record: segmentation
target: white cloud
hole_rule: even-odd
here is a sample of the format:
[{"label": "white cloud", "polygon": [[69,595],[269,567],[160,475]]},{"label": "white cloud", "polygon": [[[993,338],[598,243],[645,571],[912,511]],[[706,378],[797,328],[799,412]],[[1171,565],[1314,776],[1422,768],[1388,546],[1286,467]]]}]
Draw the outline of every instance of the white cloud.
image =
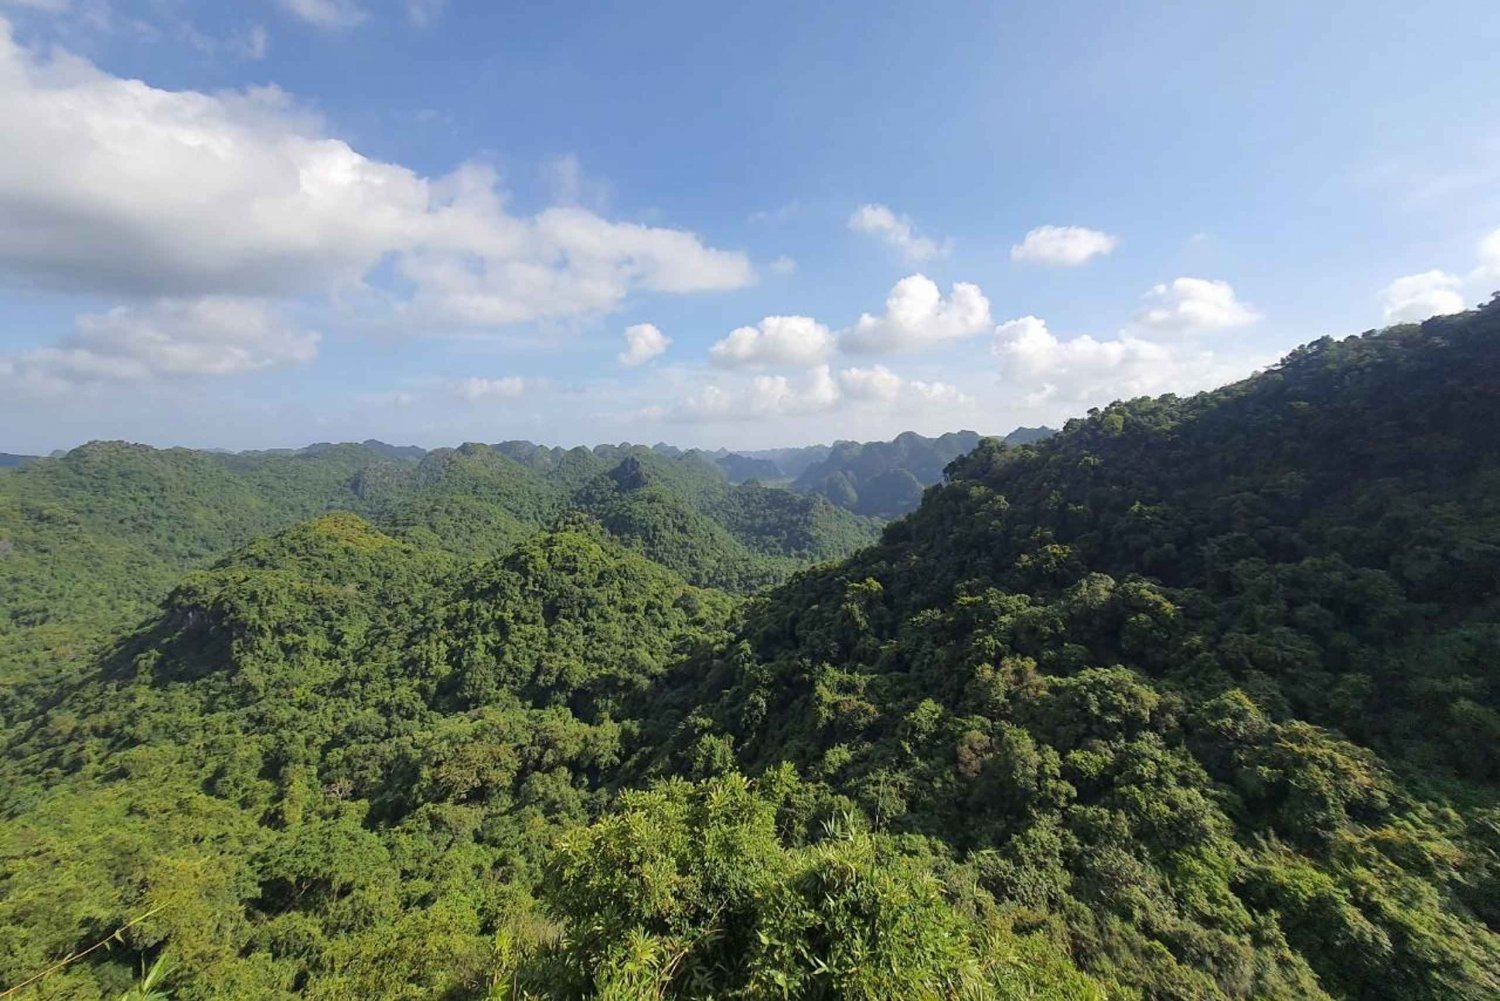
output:
[{"label": "white cloud", "polygon": [[812,415],[859,408],[904,413],[971,406],[973,401],[954,386],[941,382],[907,381],[884,367],[850,368],[834,373],[828,365],[818,365],[798,381],[785,376],[758,376],[747,382],[725,386],[709,384],[671,409],[653,411],[649,416],[685,422],[737,422]]},{"label": "white cloud", "polygon": [[0,6],[13,6],[51,13],[58,13],[68,10],[71,5],[71,0],[0,0]]},{"label": "white cloud", "polygon": [[206,296],[196,300],[162,300],[138,306],[120,306],[103,313],[79,316],[74,334],[55,346],[32,350],[7,361],[11,370],[31,379],[71,384],[113,380],[135,380],[157,377],[234,375],[270,368],[310,362],[316,355],[320,335],[300,330],[282,320],[271,305],[256,300]]},{"label": "white cloud", "polygon": [[1164,344],[1122,332],[1116,339],[1101,340],[1085,335],[1063,341],[1053,334],[1042,319],[1029,315],[998,324],[992,349],[1000,363],[1002,382],[1021,394],[1026,406],[1048,405],[1049,413],[1066,415],[1084,407],[1145,395],[1194,391],[1216,385],[1235,375],[1246,375],[1253,366],[1224,360],[1209,351],[1181,343]]},{"label": "white cloud", "polygon": [[972,405],[974,401],[955,386],[945,382],[912,380],[905,385],[909,394],[922,404],[952,407]]},{"label": "white cloud", "polygon": [[725,389],[716,384],[706,386],[665,414],[671,419],[687,421],[734,421],[816,413],[831,409],[839,401],[839,389],[826,364],[812,370],[805,378],[795,383],[786,376],[757,376],[746,386]]},{"label": "white cloud", "polygon": [[910,262],[919,263],[940,255],[946,252],[946,247],[941,246],[932,239],[916,234],[912,220],[907,215],[899,215],[883,204],[866,204],[859,207],[850,217],[848,225],[851,230],[876,237],[897,250]]},{"label": "white cloud", "polygon": [[610,221],[581,208],[557,207],[527,218],[506,211],[493,170],[472,163],[436,181],[357,153],[275,88],[216,94],[167,91],[111,76],[68,54],[39,57],[20,47],[0,20],[0,149],[26,149],[26,157],[0,157],[0,273],[36,286],[90,294],[185,298],[211,295],[284,297],[354,288],[386,259],[416,288],[396,317],[411,327],[492,326],[610,311],[636,290],[679,293],[739,288],[755,280],[746,256],[710,248],[689,232]]},{"label": "white cloud", "polygon": [[838,383],[846,397],[852,400],[888,405],[901,404],[903,410],[912,406],[922,407],[936,405],[951,407],[971,405],[973,400],[951,384],[939,381],[906,380],[882,365],[876,365],[868,369],[856,368],[845,369],[838,373]]},{"label": "white cloud", "polygon": [[1114,383],[1122,374],[1134,378],[1164,370],[1171,365],[1172,356],[1169,347],[1125,334],[1116,340],[1100,341],[1086,335],[1063,341],[1054,336],[1041,318],[1028,315],[999,324],[996,328],[993,351],[1002,361],[1004,371],[1015,381],[1069,377],[1091,380],[1102,377]]},{"label": "white cloud", "polygon": [[669,294],[740,288],[754,280],[754,273],[743,255],[706,248],[693,233],[626,223],[614,223],[580,208],[552,208],[527,221],[506,216],[494,191],[495,177],[485,168],[469,167],[443,187],[451,192],[433,213],[434,238],[424,248],[407,253],[398,264],[401,273],[420,287],[409,308],[414,315],[466,326],[491,327],[605,311],[617,307],[634,288]]},{"label": "white cloud", "polygon": [[792,258],[785,255],[780,255],[768,264],[768,270],[772,273],[778,275],[789,275],[795,273],[797,266],[797,262]]},{"label": "white cloud", "polygon": [[749,368],[771,366],[789,366],[804,367],[816,365],[827,359],[834,347],[834,338],[828,328],[810,317],[800,316],[767,316],[754,327],[747,326],[738,328],[710,348],[710,359],[715,365],[728,368]]},{"label": "white cloud", "polygon": [[429,26],[437,20],[446,8],[447,0],[407,0],[406,5],[408,20],[414,25],[421,27]]},{"label": "white cloud", "polygon": [[898,398],[905,384],[902,378],[883,366],[877,365],[867,369],[852,368],[841,371],[838,377],[841,388],[846,394],[855,399],[889,402]]},{"label": "white cloud", "polygon": [[1500,228],[1483,236],[1476,247],[1477,265],[1464,276],[1436,269],[1397,278],[1379,293],[1386,323],[1419,322],[1434,316],[1461,312],[1468,308],[1469,297],[1476,299],[1486,297],[1500,285]]},{"label": "white cloud", "polygon": [[853,352],[910,351],[975,335],[989,328],[992,322],[989,302],[977,284],[953,283],[948,299],[944,299],[936,283],[920,273],[899,280],[887,297],[885,313],[880,316],[862,315],[854,326],[840,335],[840,348]]},{"label": "white cloud", "polygon": [[1465,298],[1459,291],[1463,283],[1462,279],[1439,270],[1433,270],[1396,279],[1381,292],[1385,320],[1390,323],[1417,322],[1433,316],[1462,312],[1466,306]]},{"label": "white cloud", "polygon": [[1136,318],[1137,326],[1153,332],[1171,334],[1216,330],[1248,325],[1260,319],[1260,314],[1239,299],[1228,282],[1181,276],[1171,283],[1154,285],[1146,295],[1149,304]]},{"label": "white cloud", "polygon": [[623,333],[627,343],[626,350],[617,356],[617,360],[622,366],[633,367],[638,366],[664,353],[671,343],[671,339],[665,336],[655,325],[648,323],[630,325]]},{"label": "white cloud", "polygon": [[496,378],[473,377],[457,381],[453,388],[458,396],[470,402],[499,399],[513,399],[521,396],[536,386],[533,382],[516,376],[508,376]]},{"label": "white cloud", "polygon": [[366,12],[353,0],[280,0],[281,6],[290,13],[304,21],[321,28],[345,28],[355,26],[366,19]]},{"label": "white cloud", "polygon": [[1011,259],[1058,266],[1078,266],[1095,256],[1108,254],[1117,246],[1118,238],[1110,234],[1084,227],[1047,225],[1029,231],[1020,244],[1013,245],[1010,252]]}]

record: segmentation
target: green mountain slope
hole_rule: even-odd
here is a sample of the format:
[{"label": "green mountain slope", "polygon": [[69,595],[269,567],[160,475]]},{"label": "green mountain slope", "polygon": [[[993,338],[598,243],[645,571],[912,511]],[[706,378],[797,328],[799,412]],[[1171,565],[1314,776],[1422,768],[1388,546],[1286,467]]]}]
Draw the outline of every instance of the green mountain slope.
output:
[{"label": "green mountain slope", "polygon": [[201,565],[239,544],[333,508],[353,505],[349,480],[380,457],[358,446],[341,446],[316,455],[266,453],[231,455],[175,449],[159,450],[117,442],[94,442],[54,459],[39,460],[0,474],[0,721],[18,711],[15,692],[41,689],[81,669],[101,641],[145,616],[188,567]]},{"label": "green mountain slope", "polygon": [[[633,544],[700,582],[746,590],[780,580],[810,562],[840,557],[874,538],[873,525],[844,512],[752,486],[731,487],[709,462],[629,447],[553,450],[513,442],[496,449],[477,443],[425,452],[382,445],[319,445],[310,449],[232,454],[95,442],[55,458],[0,473],[0,720],[13,718],[50,685],[83,669],[103,641],[147,615],[186,570],[202,567],[240,544],[328,511],[352,510],[418,547],[444,550],[467,562],[492,558],[580,507],[602,519]],[[649,496],[625,501],[585,489],[624,461],[647,463],[656,483]]]},{"label": "green mountain slope", "polygon": [[732,483],[741,483],[751,480],[766,482],[783,479],[783,475],[779,466],[770,459],[754,458],[734,453],[716,457],[715,463]]},{"label": "green mountain slope", "polygon": [[571,498],[570,506],[593,516],[613,534],[652,559],[700,583],[744,592],[784,578],[799,566],[847,555],[874,536],[870,524],[817,498],[810,498],[755,484],[730,485],[709,465],[688,460],[669,460],[647,451],[624,456],[619,463],[581,487]]},{"label": "green mountain slope", "polygon": [[[1500,991],[1500,813],[1495,804],[1500,705],[1500,441],[1489,426],[1500,402],[1500,301],[1480,312],[1302,348],[1270,372],[1211,394],[1113,404],[1039,445],[1010,450],[992,441],[956,462],[916,514],[887,528],[882,544],[835,568],[807,573],[772,595],[748,620],[744,647],[703,676],[695,739],[730,747],[752,772],[786,761],[856,801],[881,828],[939,839],[963,852],[981,886],[1062,933],[1086,966],[1157,997],[1490,998]],[[679,730],[677,759],[697,754]]]},{"label": "green mountain slope", "polygon": [[[718,636],[731,604],[620,548],[587,524],[534,536],[501,560],[456,573],[451,557],[411,547],[343,514],[330,515],[250,545],[176,587],[162,612],[42,714],[7,734],[0,805],[11,821],[0,826],[0,980],[8,984],[73,948],[78,938],[160,908],[124,942],[133,951],[171,940],[184,991],[191,997],[388,996],[386,982],[411,983],[413,958],[390,950],[433,950],[417,980],[435,990],[464,985],[491,956],[491,927],[525,902],[540,854],[561,823],[584,820],[599,802],[596,776],[618,758],[623,731],[618,706],[693,648]],[[130,963],[81,964],[52,979],[44,996],[115,997],[132,979]]]}]

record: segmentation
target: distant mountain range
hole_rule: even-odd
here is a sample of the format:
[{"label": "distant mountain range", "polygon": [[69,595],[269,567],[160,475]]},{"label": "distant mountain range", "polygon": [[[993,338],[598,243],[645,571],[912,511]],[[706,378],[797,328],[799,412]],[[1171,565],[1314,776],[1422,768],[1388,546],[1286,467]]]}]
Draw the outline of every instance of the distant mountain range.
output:
[{"label": "distant mountain range", "polygon": [[[698,460],[717,469],[731,484],[759,483],[823,497],[835,506],[868,517],[891,519],[916,509],[926,488],[942,481],[946,465],[977,447],[985,437],[969,429],[930,437],[907,431],[890,441],[838,441],[833,444],[746,451],[714,450],[686,450],[660,443],[649,448],[652,453],[675,459]],[[561,461],[561,456],[578,450],[550,449],[523,441],[509,441],[492,447],[520,461],[548,467]],[[1056,433],[1047,427],[1018,428],[998,440],[1014,446],[1036,443]],[[601,445],[582,451],[605,457],[618,457],[641,446]],[[413,452],[367,440],[364,446],[392,454]]]},{"label": "distant mountain range", "polygon": [[[564,449],[514,441],[428,450],[375,442],[319,443],[302,449],[241,452],[154,448],[122,442],[92,442],[57,457],[34,459],[0,472],[0,542],[7,543],[7,569],[44,581],[58,578],[67,563],[86,584],[69,600],[85,601],[96,586],[119,598],[155,600],[179,574],[257,536],[273,532],[331,510],[354,511],[400,539],[473,560],[499,554],[539,530],[577,514],[597,522],[623,545],[700,584],[744,592],[776,582],[808,564],[838,558],[875,539],[878,525],[815,496],[755,483],[731,484],[705,453],[627,445]],[[63,598],[42,588],[23,609],[0,597],[0,614],[45,622]]]},{"label": "distant mountain range", "polygon": [[[890,519],[915,510],[925,488],[942,481],[945,467],[955,459],[975,449],[984,436],[967,429],[931,438],[907,431],[888,442],[837,441],[834,445],[720,454],[714,460],[732,483],[755,479],[765,482],[785,481],[794,490],[823,496],[835,505],[862,515]],[[1001,440],[1010,445],[1032,444],[1055,433],[1051,428],[1017,428]]]}]

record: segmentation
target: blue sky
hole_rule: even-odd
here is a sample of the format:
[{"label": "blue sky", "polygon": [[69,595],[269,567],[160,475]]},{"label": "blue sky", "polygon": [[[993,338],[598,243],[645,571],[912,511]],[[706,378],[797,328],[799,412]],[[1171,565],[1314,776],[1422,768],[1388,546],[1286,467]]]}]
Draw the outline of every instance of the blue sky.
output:
[{"label": "blue sky", "polygon": [[1500,20],[1491,3],[1178,3],[574,5],[418,0],[0,0],[0,374],[0,451],[45,451],[100,437],[238,449],[368,437],[430,445],[520,437],[565,444],[623,440],[751,447],[1058,421],[1121,396],[1202,389],[1247,374],[1300,342],[1463,308],[1500,289]]}]

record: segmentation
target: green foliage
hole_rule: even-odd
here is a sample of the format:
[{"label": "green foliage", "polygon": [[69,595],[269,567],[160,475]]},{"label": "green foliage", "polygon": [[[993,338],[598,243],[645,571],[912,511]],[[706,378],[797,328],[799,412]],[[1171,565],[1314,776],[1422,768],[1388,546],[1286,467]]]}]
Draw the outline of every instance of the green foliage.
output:
[{"label": "green foliage", "polygon": [[849,796],[880,830],[937,840],[966,854],[982,888],[1062,933],[1083,967],[1159,998],[1481,998],[1500,992],[1500,950],[1492,905],[1495,842],[1483,821],[1495,800],[1491,729],[1500,706],[1493,656],[1500,633],[1500,446],[1485,417],[1500,401],[1500,305],[1482,311],[1302,349],[1267,374],[1210,394],[1113,404],[1041,444],[1013,449],[991,440],[956,462],[914,515],[887,528],[881,544],[836,567],[804,573],[749,610],[742,647],[721,652],[693,684],[696,704],[654,769],[688,771],[703,733],[722,735],[752,772],[789,761],[833,795]]},{"label": "green foliage", "polygon": [[[82,675],[109,641],[147,616],[189,569],[200,569],[241,544],[331,511],[352,510],[403,541],[472,562],[501,556],[529,536],[579,511],[600,520],[628,545],[699,583],[744,591],[778,581],[805,565],[846,555],[874,537],[872,524],[815,499],[753,485],[730,486],[712,465],[692,455],[673,457],[628,445],[555,451],[520,442],[420,451],[370,442],[360,445],[319,445],[297,452],[219,454],[96,441],[65,455],[0,472],[0,724],[23,718],[56,687]],[[649,490],[621,489],[625,467],[644,469]]]},{"label": "green foliage", "polygon": [[987,897],[985,915],[961,911],[934,869],[935,859],[906,850],[900,843],[834,824],[816,844],[789,847],[778,831],[776,800],[799,795],[795,779],[758,791],[737,774],[691,786],[676,781],[647,792],[627,793],[603,821],[560,838],[542,888],[543,901],[567,929],[559,940],[520,962],[511,977],[529,997],[637,999],[671,997],[910,999],[1014,997],[1105,999],[1105,990],[1038,936],[1020,936],[997,920]]},{"label": "green foliage", "polygon": [[66,952],[89,930],[149,907],[156,909],[116,956],[48,978],[66,996],[110,997],[126,989],[136,956],[171,948],[175,997],[412,997],[475,990],[487,975],[493,929],[525,902],[551,838],[566,824],[586,821],[600,801],[602,781],[621,758],[626,705],[640,701],[671,660],[721,636],[732,603],[624,550],[588,522],[533,537],[500,560],[462,570],[451,558],[384,535],[356,516],[337,513],[256,541],[176,587],[158,618],[128,639],[89,678],[36,720],[7,734],[0,848],[0,981],[11,982]]}]

